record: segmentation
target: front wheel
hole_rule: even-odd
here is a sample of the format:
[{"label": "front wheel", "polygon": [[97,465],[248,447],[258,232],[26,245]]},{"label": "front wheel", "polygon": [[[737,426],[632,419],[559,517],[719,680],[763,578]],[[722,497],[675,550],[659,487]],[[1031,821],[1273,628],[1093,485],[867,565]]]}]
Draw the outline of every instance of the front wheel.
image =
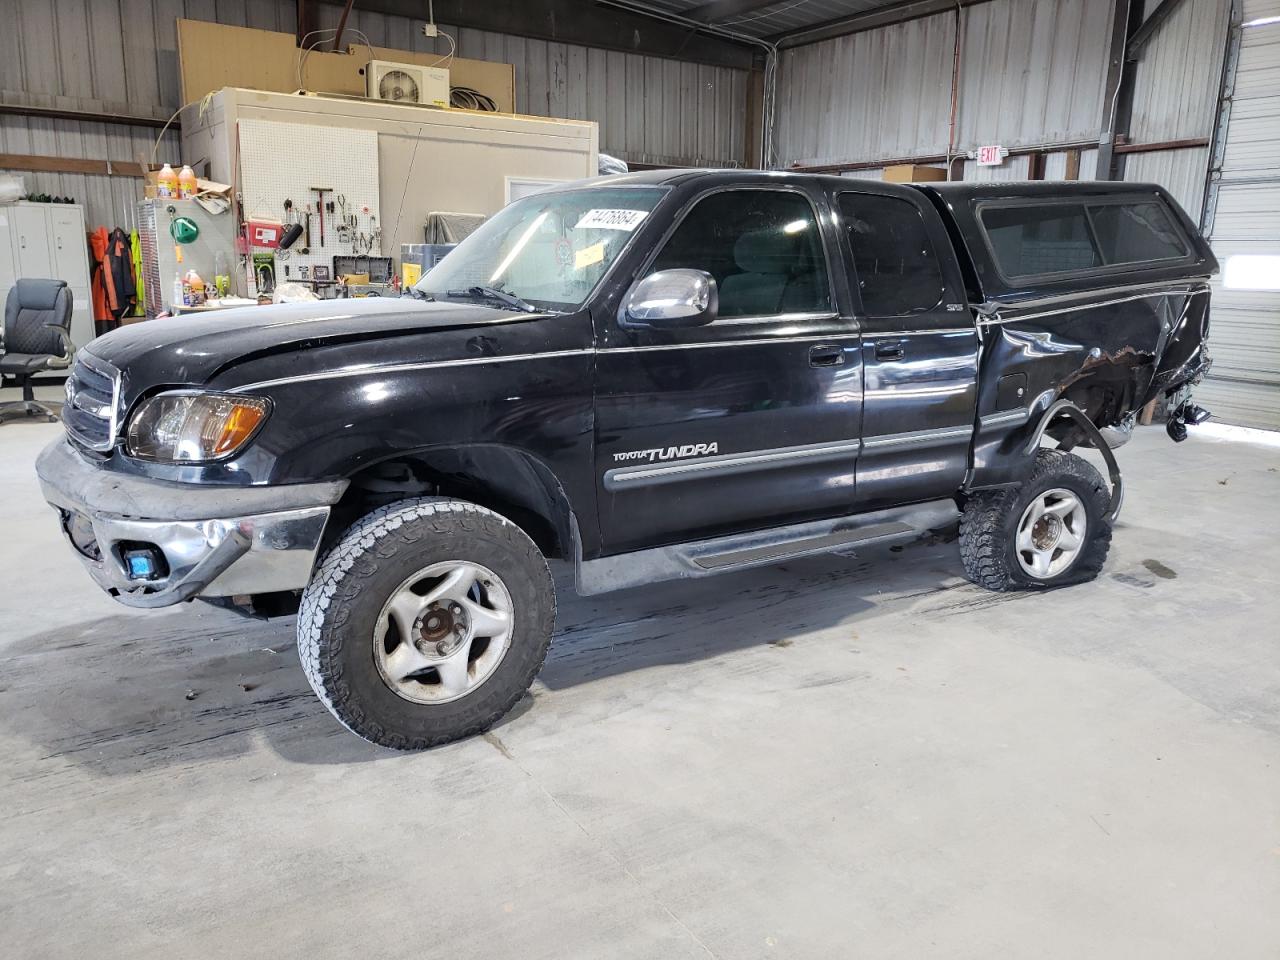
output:
[{"label": "front wheel", "polygon": [[496,513],[464,501],[427,498],[402,501],[374,511],[353,525],[329,551],[303,595],[297,626],[299,655],[311,687],[334,716],[355,734],[380,745],[406,750],[425,749],[486,730],[522,697],[543,664],[551,639],[555,609],[553,581],[541,552],[523,531]]},{"label": "front wheel", "polygon": [[1105,517],[1109,506],[1109,492],[1100,474],[1089,462],[1062,450],[1038,450],[1032,474],[1019,488],[972,495],[965,503],[960,524],[960,550],[967,577],[975,583],[992,590],[1047,588],[1092,580],[1100,573],[1109,550],[1112,529]]}]

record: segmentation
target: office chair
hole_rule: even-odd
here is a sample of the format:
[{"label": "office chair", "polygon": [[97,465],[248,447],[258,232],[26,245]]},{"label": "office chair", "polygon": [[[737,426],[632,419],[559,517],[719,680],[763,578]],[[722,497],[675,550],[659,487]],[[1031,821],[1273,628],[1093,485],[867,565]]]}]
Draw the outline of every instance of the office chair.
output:
[{"label": "office chair", "polygon": [[54,422],[59,418],[53,409],[35,400],[30,378],[41,372],[69,367],[74,349],[69,332],[72,313],[72,295],[65,282],[58,279],[18,279],[6,298],[3,331],[3,350],[0,354],[0,379],[13,376],[22,388],[22,400],[0,403],[0,424],[15,419],[42,417]]}]

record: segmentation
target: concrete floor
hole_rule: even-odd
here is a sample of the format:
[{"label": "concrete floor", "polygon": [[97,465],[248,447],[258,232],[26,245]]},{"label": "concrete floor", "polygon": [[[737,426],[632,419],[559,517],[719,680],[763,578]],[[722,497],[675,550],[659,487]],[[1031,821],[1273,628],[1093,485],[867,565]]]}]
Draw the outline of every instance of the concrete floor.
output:
[{"label": "concrete floor", "polygon": [[345,734],[312,697],[293,652],[292,622],[252,624],[200,605],[149,614],[129,612],[99,593],[63,544],[37,490],[30,463],[56,426],[0,426],[0,728],[0,951],[11,957],[531,958],[832,957],[1275,958],[1280,951],[1280,449],[1200,439],[1175,447],[1152,428],[1121,452],[1130,491],[1110,562],[1098,582],[1046,595],[991,595],[963,581],[955,544],[945,538],[593,599],[564,598],[557,641],[535,692],[491,735],[419,755],[390,754]]}]

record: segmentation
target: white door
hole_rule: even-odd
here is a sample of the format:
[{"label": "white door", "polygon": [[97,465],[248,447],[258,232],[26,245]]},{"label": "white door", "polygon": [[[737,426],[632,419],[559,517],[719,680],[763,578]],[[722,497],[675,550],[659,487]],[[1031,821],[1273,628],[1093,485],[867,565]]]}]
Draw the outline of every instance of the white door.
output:
[{"label": "white door", "polygon": [[48,219],[43,205],[17,204],[9,208],[12,229],[14,233],[16,263],[19,278],[51,278],[55,276],[48,226]]},{"label": "white door", "polygon": [[3,309],[3,301],[17,278],[16,257],[15,251],[16,243],[11,212],[11,208],[0,206],[0,309]]},{"label": "white door", "polygon": [[1209,188],[1213,213],[1208,234],[1223,271],[1214,281],[1209,347],[1215,363],[1204,383],[1196,389],[1196,397],[1222,421],[1280,431],[1280,166],[1275,159],[1280,151],[1280,29],[1278,0],[1245,0],[1238,61],[1221,157],[1221,179]]},{"label": "white door", "polygon": [[82,207],[67,205],[49,205],[47,209],[49,234],[54,272],[51,276],[66,282],[71,290],[74,305],[71,332],[71,338],[77,348],[85,345],[95,336],[90,289],[87,237],[85,232]]},{"label": "white door", "polygon": [[52,253],[57,279],[63,280],[74,289],[88,291],[89,285],[87,243],[82,210],[78,206],[50,205],[48,209],[49,217],[49,234],[53,249]]}]

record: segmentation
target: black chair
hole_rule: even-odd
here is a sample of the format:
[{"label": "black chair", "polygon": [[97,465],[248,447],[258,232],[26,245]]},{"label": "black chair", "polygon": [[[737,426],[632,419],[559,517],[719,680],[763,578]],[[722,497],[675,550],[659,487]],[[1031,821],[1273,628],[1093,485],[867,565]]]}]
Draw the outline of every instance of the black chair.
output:
[{"label": "black chair", "polygon": [[22,400],[0,404],[0,422],[31,417],[44,417],[56,422],[57,412],[35,400],[30,379],[38,373],[69,367],[74,349],[69,333],[72,315],[72,297],[65,281],[49,279],[19,279],[6,298],[3,333],[3,350],[0,354],[0,383],[6,377],[14,377],[22,388]]}]

